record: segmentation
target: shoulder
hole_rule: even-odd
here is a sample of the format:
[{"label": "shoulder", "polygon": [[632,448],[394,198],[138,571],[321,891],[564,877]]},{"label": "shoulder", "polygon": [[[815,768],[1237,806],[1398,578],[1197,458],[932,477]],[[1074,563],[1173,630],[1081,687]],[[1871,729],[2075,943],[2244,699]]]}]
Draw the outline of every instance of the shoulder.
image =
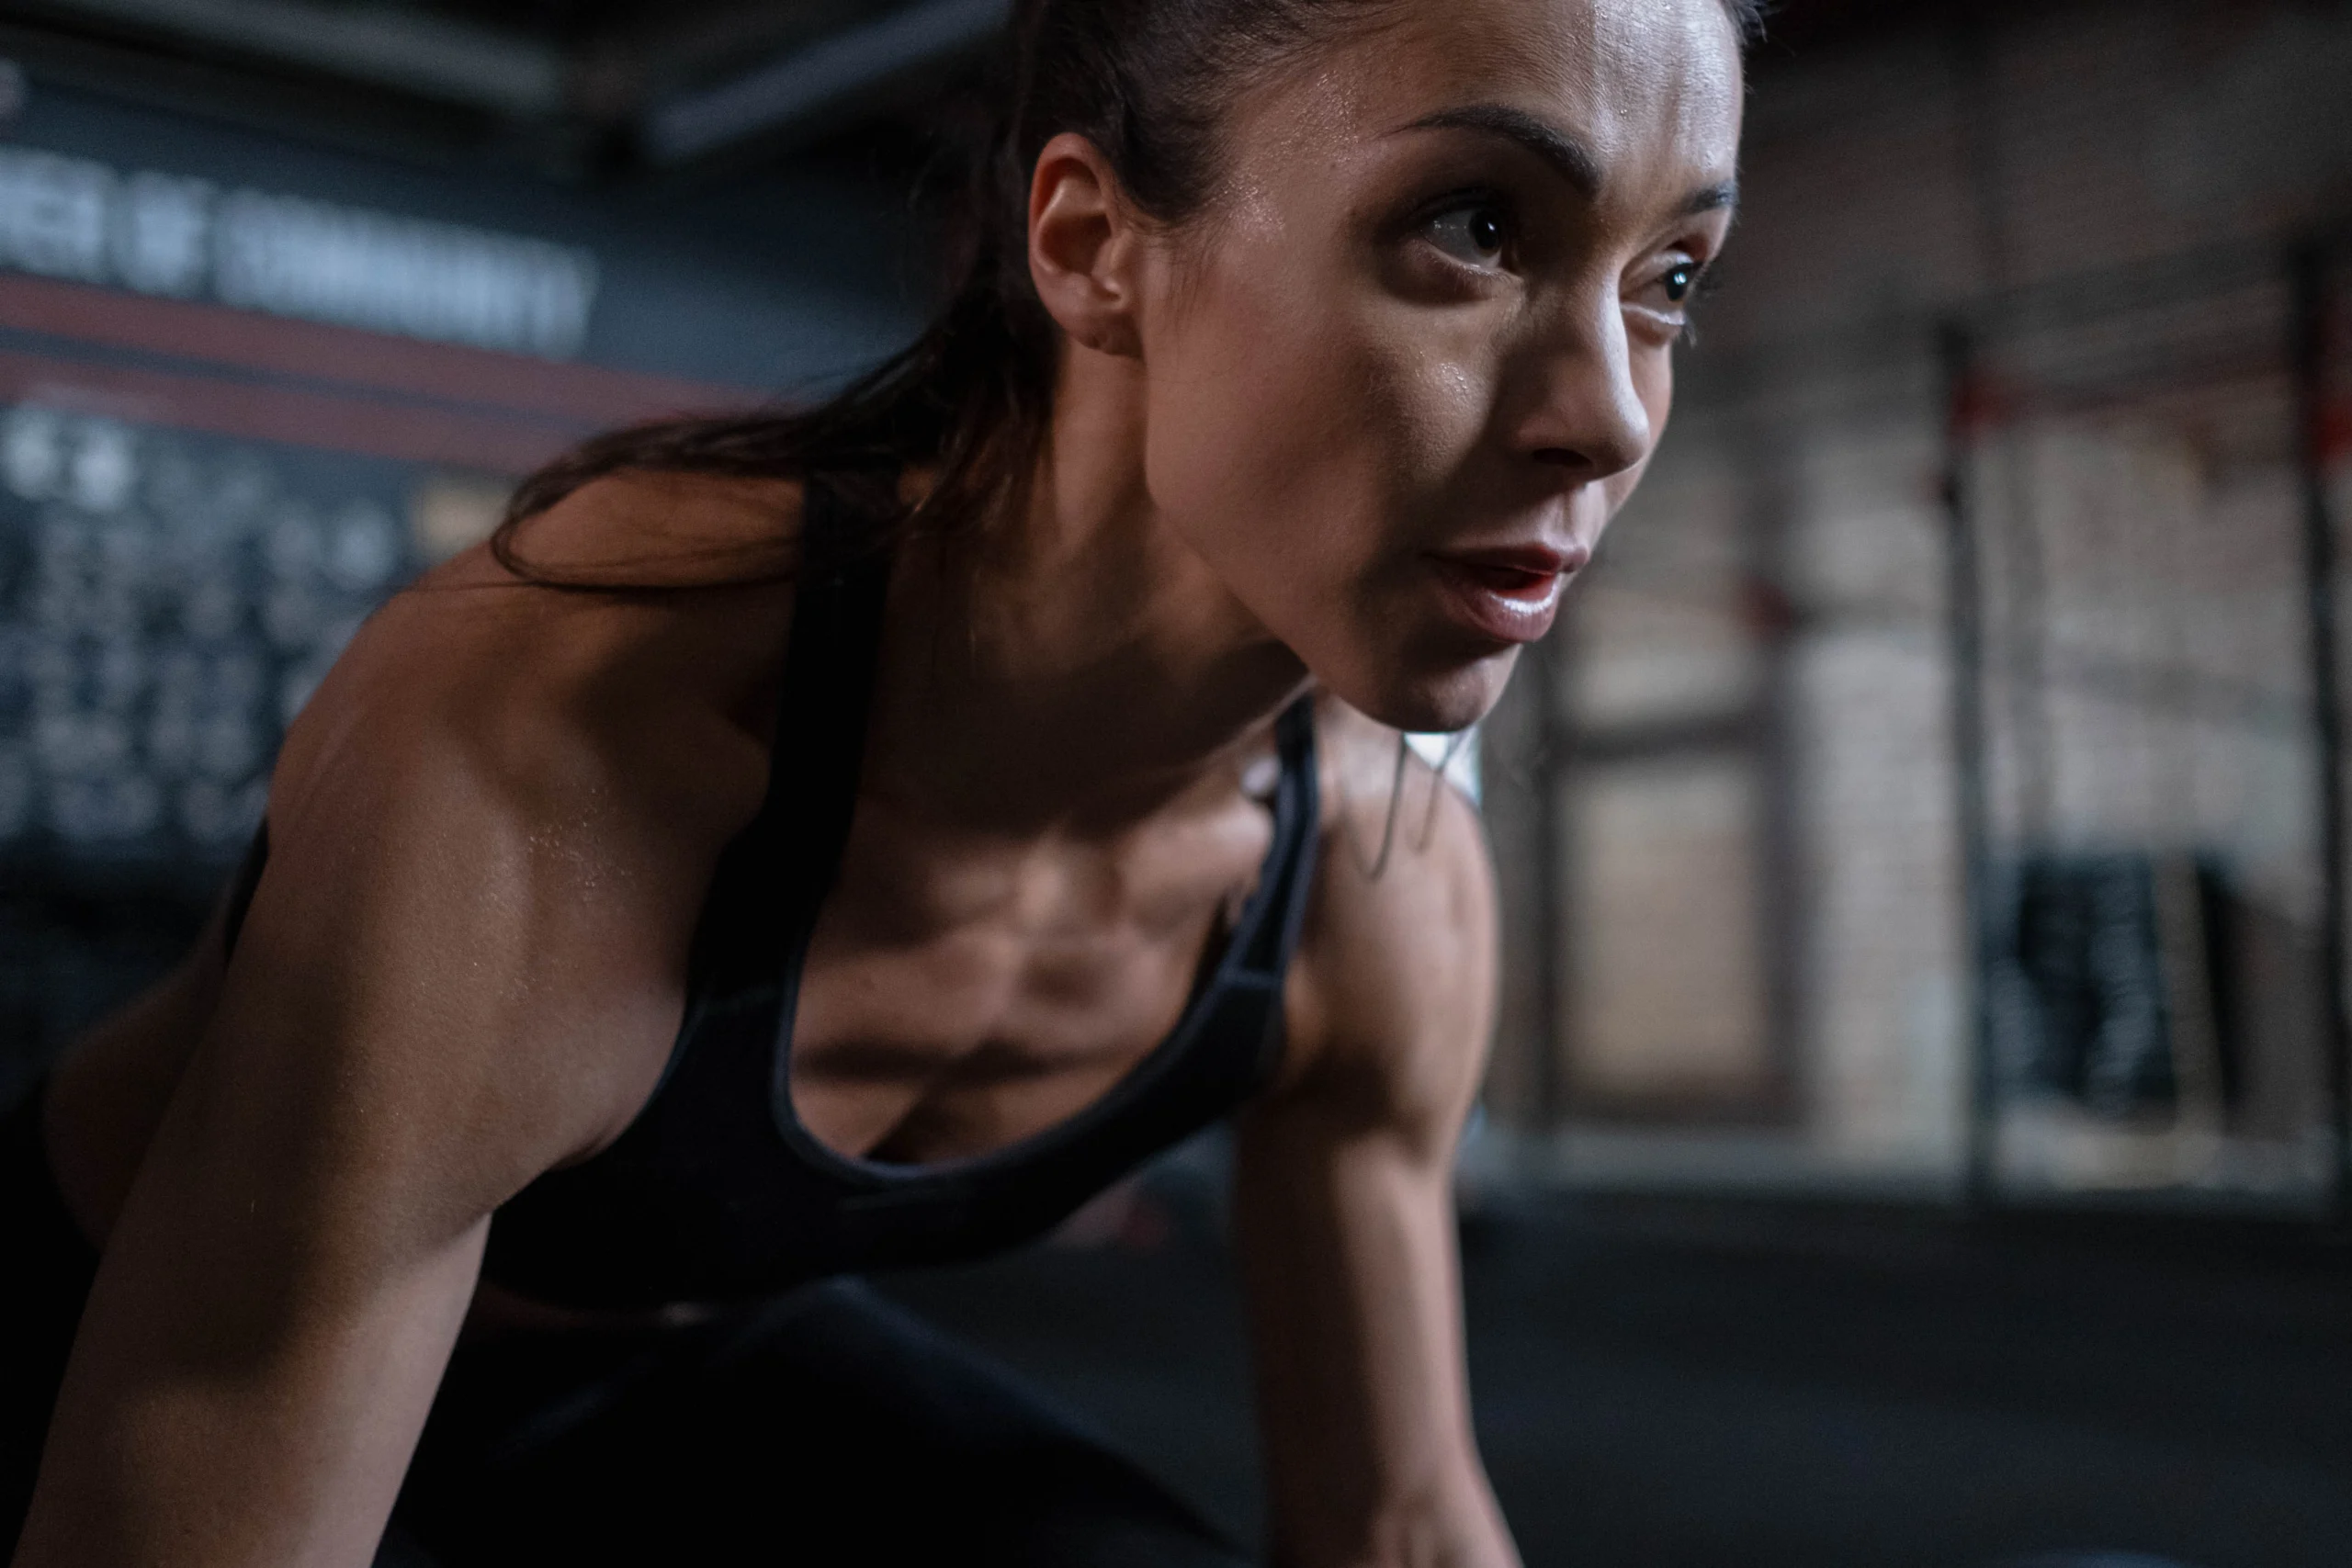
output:
[{"label": "shoulder", "polygon": [[[290,728],[273,790],[273,823],[311,796],[442,779],[527,815],[571,812],[585,794],[620,804],[650,795],[676,808],[675,791],[728,793],[729,755],[762,750],[763,697],[774,681],[789,626],[791,590],[775,577],[798,512],[797,486],[634,473],[594,481],[525,526],[516,543],[533,578],[516,574],[481,546],[430,571],[368,621]],[[582,581],[677,582],[677,591],[582,592],[550,584]]]},{"label": "shoulder", "polygon": [[[1291,1047],[1285,1057],[1284,1089],[1359,1098],[1366,1111],[1391,1119],[1445,1115],[1472,1091],[1483,1068],[1495,984],[1497,917],[1491,861],[1478,813],[1461,791],[1415,756],[1398,770],[1398,734],[1327,698],[1317,722],[1323,819],[1316,882],[1286,1001]],[[1379,848],[1394,817],[1393,835],[1385,864]]]},{"label": "shoulder", "polygon": [[[289,728],[268,802],[271,855],[225,983],[231,998],[258,984],[339,1023],[341,1050],[390,1054],[434,1079],[475,1082],[537,1129],[514,1150],[523,1174],[598,1142],[625,1122],[666,1057],[696,912],[719,848],[757,808],[768,770],[768,712],[790,615],[790,588],[777,584],[647,595],[571,592],[528,583],[476,553],[433,571],[370,618]],[[592,486],[548,517],[548,532],[578,560],[660,501],[660,487]]]},{"label": "shoulder", "polygon": [[[787,478],[760,479],[658,470],[626,470],[590,480],[512,531],[507,557],[537,575],[559,581],[688,588],[775,575],[791,566],[806,493],[800,480]],[[491,554],[485,549],[461,556],[452,566],[483,563]]]}]

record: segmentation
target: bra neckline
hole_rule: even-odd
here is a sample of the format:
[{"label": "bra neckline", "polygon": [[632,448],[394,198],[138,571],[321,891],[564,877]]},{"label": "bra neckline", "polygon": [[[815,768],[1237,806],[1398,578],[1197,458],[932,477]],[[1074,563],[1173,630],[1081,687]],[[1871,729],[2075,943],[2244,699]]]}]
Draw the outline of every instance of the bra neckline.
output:
[{"label": "bra neckline", "polygon": [[1299,767],[1312,765],[1311,753],[1299,758],[1283,737],[1292,722],[1312,723],[1311,715],[1295,720],[1295,708],[1313,700],[1305,696],[1277,719],[1279,780],[1271,804],[1272,821],[1269,845],[1239,916],[1220,934],[1213,929],[1182,1009],[1166,1034],[1100,1094],[1072,1113],[996,1148],[941,1160],[906,1163],[844,1154],[823,1142],[802,1121],[791,1092],[791,1062],[800,983],[815,919],[789,959],[790,977],[779,1010],[769,1116],[781,1138],[800,1156],[831,1174],[872,1187],[903,1191],[934,1183],[954,1183],[998,1168],[1019,1165],[1078,1142],[1143,1098],[1182,1061],[1221,993],[1237,984],[1282,987],[1283,971],[1269,972],[1249,960],[1269,919],[1280,917],[1277,901],[1287,901],[1283,862],[1296,853],[1292,841],[1303,827]]}]

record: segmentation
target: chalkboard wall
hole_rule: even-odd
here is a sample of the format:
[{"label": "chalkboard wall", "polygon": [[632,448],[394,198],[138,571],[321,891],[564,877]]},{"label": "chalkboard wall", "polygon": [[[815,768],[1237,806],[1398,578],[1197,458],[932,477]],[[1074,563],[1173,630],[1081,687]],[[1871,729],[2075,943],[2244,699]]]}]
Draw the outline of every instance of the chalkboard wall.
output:
[{"label": "chalkboard wall", "polygon": [[896,194],[789,170],[696,190],[571,191],[493,170],[423,167],[348,154],[65,89],[35,78],[27,108],[0,139],[0,1100],[75,1032],[170,961],[190,937],[259,817],[282,729],[365,615],[423,566],[481,536],[515,477],[595,429],[660,413],[808,395],[889,351],[914,327]]}]

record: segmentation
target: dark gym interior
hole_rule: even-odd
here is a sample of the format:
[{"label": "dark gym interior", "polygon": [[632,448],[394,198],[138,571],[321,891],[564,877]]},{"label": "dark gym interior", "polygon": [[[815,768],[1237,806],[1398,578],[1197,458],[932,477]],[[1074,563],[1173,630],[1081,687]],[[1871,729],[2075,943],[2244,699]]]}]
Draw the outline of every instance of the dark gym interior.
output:
[{"label": "dark gym interior", "polygon": [[[1450,771],[1479,797],[1501,872],[1506,957],[1495,1059],[1459,1171],[1469,1347],[1480,1448],[1529,1564],[1610,1568],[2352,1568],[2352,1105],[2343,614],[2352,473],[2352,5],[2336,0],[1782,0],[1753,57],[1739,232],[1685,358],[1673,434],[1563,621]],[[972,145],[1000,0],[17,0],[0,13],[0,1104],[192,940],[254,827],[283,728],[363,617],[416,572],[484,537],[518,478],[594,432],[658,414],[810,398],[912,335],[939,284],[933,198]],[[1225,1246],[1223,1144],[1212,1136],[1095,1202],[1044,1247],[881,1285],[1036,1378],[1245,1537],[1260,1517],[1247,1359]]]}]

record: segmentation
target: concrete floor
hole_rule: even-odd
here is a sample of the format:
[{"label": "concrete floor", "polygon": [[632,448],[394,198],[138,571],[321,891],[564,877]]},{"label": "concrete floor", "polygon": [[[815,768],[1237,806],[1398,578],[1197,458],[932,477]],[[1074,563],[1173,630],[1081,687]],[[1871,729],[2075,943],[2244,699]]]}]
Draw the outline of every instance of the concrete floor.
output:
[{"label": "concrete floor", "polygon": [[[1978,1568],[2126,1552],[2200,1568],[2346,1568],[2352,1563],[2352,1256],[2286,1232],[2168,1233],[2023,1223],[1966,1227],[1932,1213],[1625,1203],[1555,1207],[1483,1221],[1466,1237],[1465,1286],[1479,1434],[1491,1475],[1532,1568]],[[891,1293],[1001,1356],[1073,1404],[1249,1540],[1260,1517],[1243,1337],[1227,1268],[1213,1241],[1182,1228],[1154,1248],[1040,1249],[983,1266],[888,1280]]]}]

